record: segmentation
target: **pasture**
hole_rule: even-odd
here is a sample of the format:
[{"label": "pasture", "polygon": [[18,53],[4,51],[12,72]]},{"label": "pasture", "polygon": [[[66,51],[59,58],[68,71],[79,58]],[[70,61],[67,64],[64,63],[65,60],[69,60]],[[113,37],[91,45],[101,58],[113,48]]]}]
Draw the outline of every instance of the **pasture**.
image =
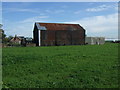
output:
[{"label": "pasture", "polygon": [[90,45],[62,46],[58,46],[38,47],[19,47],[3,48],[2,54],[2,58],[3,80],[3,88],[117,88],[118,86],[118,70],[119,66],[118,61],[118,44],[111,43],[107,43],[103,45]]}]

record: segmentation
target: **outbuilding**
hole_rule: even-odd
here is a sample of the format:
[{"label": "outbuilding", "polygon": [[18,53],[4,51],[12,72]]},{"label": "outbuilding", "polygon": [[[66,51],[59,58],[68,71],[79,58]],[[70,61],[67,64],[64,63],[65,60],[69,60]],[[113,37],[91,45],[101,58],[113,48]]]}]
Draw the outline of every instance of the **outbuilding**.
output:
[{"label": "outbuilding", "polygon": [[98,45],[106,43],[105,42],[105,38],[103,37],[86,37],[85,39],[85,43],[88,44],[93,45],[97,44]]},{"label": "outbuilding", "polygon": [[78,24],[72,24],[56,23],[41,23],[37,22],[37,24],[36,22],[34,26],[33,35],[34,43],[36,43],[36,46],[52,46],[67,45],[84,45],[85,43],[85,29],[81,26]]}]

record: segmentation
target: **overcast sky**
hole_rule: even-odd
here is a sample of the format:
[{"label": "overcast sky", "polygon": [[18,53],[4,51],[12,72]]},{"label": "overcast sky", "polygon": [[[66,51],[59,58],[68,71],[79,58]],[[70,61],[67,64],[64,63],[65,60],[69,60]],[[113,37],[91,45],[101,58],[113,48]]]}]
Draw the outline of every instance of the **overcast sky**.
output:
[{"label": "overcast sky", "polygon": [[13,35],[14,36],[15,34],[27,37],[32,37],[33,29],[35,21],[36,22],[43,22],[56,23],[54,22],[61,23],[75,23],[79,24],[84,28],[85,28],[87,36],[101,36],[109,38],[117,38],[118,36],[118,3],[116,2],[73,2],[75,3],[71,2],[3,2],[2,5],[2,12],[3,14],[2,19],[4,27],[5,32],[9,37],[9,35]]}]

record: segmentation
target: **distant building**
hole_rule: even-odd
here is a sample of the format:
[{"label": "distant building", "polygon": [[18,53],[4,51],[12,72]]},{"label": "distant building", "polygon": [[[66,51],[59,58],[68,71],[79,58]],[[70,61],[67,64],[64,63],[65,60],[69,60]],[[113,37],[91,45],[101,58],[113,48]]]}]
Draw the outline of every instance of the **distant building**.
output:
[{"label": "distant building", "polygon": [[61,45],[84,45],[85,43],[85,29],[78,24],[70,24],[54,23],[35,23],[34,28],[33,34],[34,40],[34,41],[36,44],[36,46],[54,46],[58,45],[56,46]]},{"label": "distant building", "polygon": [[30,37],[26,37],[26,38],[23,36],[19,36],[15,35],[15,37],[13,37],[10,41],[10,42],[12,46],[16,46],[17,43],[19,46],[35,46],[34,42],[33,44],[33,39]]},{"label": "distant building", "polygon": [[16,44],[21,44],[22,40],[22,38],[21,38],[16,35],[15,34],[15,38],[14,36],[10,41],[11,43]]},{"label": "distant building", "polygon": [[26,40],[26,44],[30,44],[33,43],[33,38],[29,37],[26,37],[25,40]]},{"label": "distant building", "polygon": [[32,47],[30,46],[36,46],[35,42],[34,44],[33,42],[33,38],[29,37],[27,37],[25,38],[26,42],[26,46],[28,47],[28,46]]},{"label": "distant building", "polygon": [[15,37],[13,37],[10,41],[10,43],[15,44],[17,44],[25,46],[26,45],[26,41],[24,37],[25,36],[19,36],[15,35]]},{"label": "distant building", "polygon": [[97,44],[98,45],[106,43],[105,42],[105,38],[103,37],[86,37],[85,39],[85,43],[88,44],[93,45]]}]

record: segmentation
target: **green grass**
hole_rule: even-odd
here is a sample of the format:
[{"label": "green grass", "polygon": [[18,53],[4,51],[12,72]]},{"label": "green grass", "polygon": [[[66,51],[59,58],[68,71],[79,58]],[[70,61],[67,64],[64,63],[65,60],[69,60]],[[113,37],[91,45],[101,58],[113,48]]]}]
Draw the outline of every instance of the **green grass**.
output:
[{"label": "green grass", "polygon": [[92,45],[72,46],[59,46],[39,47],[19,47],[7,48],[3,48],[3,61],[2,59],[3,67],[3,88],[117,88],[118,86],[118,70],[119,66],[118,61],[118,44],[106,43],[108,44],[102,45]]}]

